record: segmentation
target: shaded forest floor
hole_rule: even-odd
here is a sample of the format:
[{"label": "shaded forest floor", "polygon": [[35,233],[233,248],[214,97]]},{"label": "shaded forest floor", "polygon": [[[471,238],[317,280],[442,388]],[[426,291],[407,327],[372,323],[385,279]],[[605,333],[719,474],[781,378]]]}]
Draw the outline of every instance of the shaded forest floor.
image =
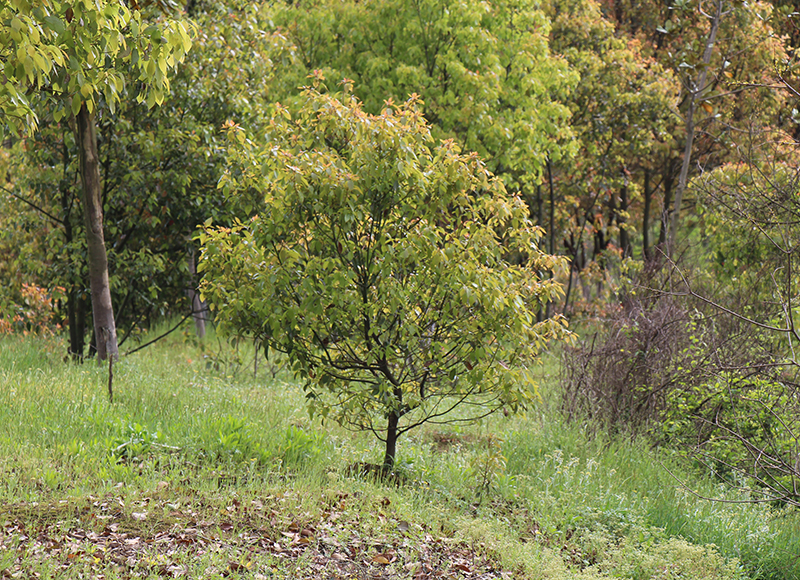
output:
[{"label": "shaded forest floor", "polygon": [[546,358],[540,370],[542,403],[524,415],[494,418],[469,427],[450,425],[425,426],[398,442],[398,477],[391,483],[373,481],[352,467],[380,460],[381,448],[368,434],[353,433],[307,418],[302,389],[277,364],[255,363],[252,348],[231,346],[212,338],[200,346],[187,331],[122,360],[115,368],[115,403],[107,403],[107,369],[63,362],[63,344],[51,339],[0,338],[0,578],[468,578],[659,579],[800,578],[800,519],[797,514],[761,505],[701,502],[679,485],[666,468],[702,494],[725,499],[745,499],[696,473],[676,455],[626,441],[613,441],[561,420],[553,394],[557,386],[557,360]]}]

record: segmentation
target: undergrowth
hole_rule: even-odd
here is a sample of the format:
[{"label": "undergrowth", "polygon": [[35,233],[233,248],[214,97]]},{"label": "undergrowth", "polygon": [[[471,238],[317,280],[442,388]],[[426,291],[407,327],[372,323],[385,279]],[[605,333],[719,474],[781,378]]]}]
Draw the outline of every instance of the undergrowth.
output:
[{"label": "undergrowth", "polygon": [[[523,416],[495,417],[473,426],[429,426],[398,442],[398,478],[384,483],[360,476],[352,467],[381,459],[371,437],[308,419],[302,390],[277,361],[255,363],[251,344],[232,345],[212,338],[200,345],[187,334],[175,333],[156,345],[122,359],[115,367],[115,403],[107,402],[107,368],[63,361],[63,345],[55,338],[0,337],[0,569],[45,574],[51,568],[125,578],[171,571],[192,577],[289,577],[351,577],[420,578],[441,576],[470,578],[789,579],[800,577],[800,520],[795,512],[761,504],[734,503],[748,498],[692,475],[678,457],[628,441],[606,440],[562,419],[548,400],[555,363],[547,359],[540,373],[546,400]],[[86,542],[108,530],[111,522],[133,539],[171,538],[179,549],[181,535],[205,522],[217,532],[204,535],[227,546],[229,555],[169,556],[169,552],[137,552],[124,563],[80,558],[89,573],[54,562],[20,548],[22,529],[82,530]],[[699,500],[692,492],[731,503]],[[240,538],[258,538],[248,549]]]}]

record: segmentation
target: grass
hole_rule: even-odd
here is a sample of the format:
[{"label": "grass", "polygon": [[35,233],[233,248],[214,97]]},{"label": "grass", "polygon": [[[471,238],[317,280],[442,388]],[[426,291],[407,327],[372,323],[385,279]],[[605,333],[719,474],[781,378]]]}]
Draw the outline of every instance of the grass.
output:
[{"label": "grass", "polygon": [[[494,417],[475,426],[423,427],[398,443],[401,485],[383,484],[360,477],[347,466],[380,460],[380,449],[370,437],[308,418],[301,387],[277,365],[261,364],[254,374],[252,347],[234,348],[211,337],[200,346],[188,333],[178,333],[115,364],[115,403],[107,401],[107,368],[63,362],[64,347],[58,340],[2,337],[0,348],[0,577],[377,578],[467,578],[792,579],[800,577],[800,521],[796,513],[759,505],[700,501],[678,484],[666,468],[701,494],[735,501],[732,492],[691,474],[674,456],[630,442],[607,440],[563,419],[547,400],[524,416]],[[554,391],[555,362],[548,360],[542,370],[543,393]]]}]

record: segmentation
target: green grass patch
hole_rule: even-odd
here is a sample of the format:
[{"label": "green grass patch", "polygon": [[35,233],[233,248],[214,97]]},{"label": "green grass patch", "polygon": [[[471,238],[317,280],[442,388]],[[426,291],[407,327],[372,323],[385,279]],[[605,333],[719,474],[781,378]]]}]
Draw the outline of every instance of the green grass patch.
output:
[{"label": "green grass patch", "polygon": [[[141,577],[354,578],[468,578],[791,579],[800,577],[800,522],[796,513],[762,505],[702,501],[681,487],[667,469],[700,494],[731,501],[745,499],[713,483],[691,476],[678,459],[630,442],[605,440],[563,420],[546,401],[523,416],[497,416],[473,426],[426,426],[399,441],[398,476],[390,482],[376,481],[357,466],[381,461],[381,449],[368,434],[354,433],[308,418],[303,391],[278,363],[254,365],[252,345],[232,346],[211,337],[202,345],[186,334],[174,333],[163,342],[121,360],[115,367],[115,403],[107,402],[107,368],[63,361],[63,346],[56,341],[3,337],[0,349],[0,576],[137,578]],[[553,390],[554,362],[542,369],[542,393]]]}]

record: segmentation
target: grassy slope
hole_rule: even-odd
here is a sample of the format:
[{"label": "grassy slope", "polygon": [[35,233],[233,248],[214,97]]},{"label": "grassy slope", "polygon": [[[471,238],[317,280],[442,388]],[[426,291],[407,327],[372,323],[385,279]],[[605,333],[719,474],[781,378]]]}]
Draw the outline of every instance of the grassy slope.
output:
[{"label": "grassy slope", "polygon": [[[0,575],[56,577],[153,577],[157,576],[279,578],[634,578],[800,578],[800,521],[795,514],[775,514],[763,506],[702,502],[680,489],[664,467],[683,474],[676,462],[636,445],[592,439],[577,425],[565,425],[546,404],[522,417],[497,417],[473,427],[426,427],[399,442],[404,485],[380,485],[351,475],[346,466],[381,459],[373,439],[309,420],[303,407],[303,391],[287,376],[264,364],[254,380],[251,353],[243,352],[241,366],[229,347],[199,349],[177,333],[162,343],[126,358],[115,367],[115,404],[106,402],[106,368],[62,363],[59,343],[3,337],[0,341]],[[695,479],[691,485],[705,495],[722,497],[726,491]],[[544,388],[554,386],[542,371]]]}]

